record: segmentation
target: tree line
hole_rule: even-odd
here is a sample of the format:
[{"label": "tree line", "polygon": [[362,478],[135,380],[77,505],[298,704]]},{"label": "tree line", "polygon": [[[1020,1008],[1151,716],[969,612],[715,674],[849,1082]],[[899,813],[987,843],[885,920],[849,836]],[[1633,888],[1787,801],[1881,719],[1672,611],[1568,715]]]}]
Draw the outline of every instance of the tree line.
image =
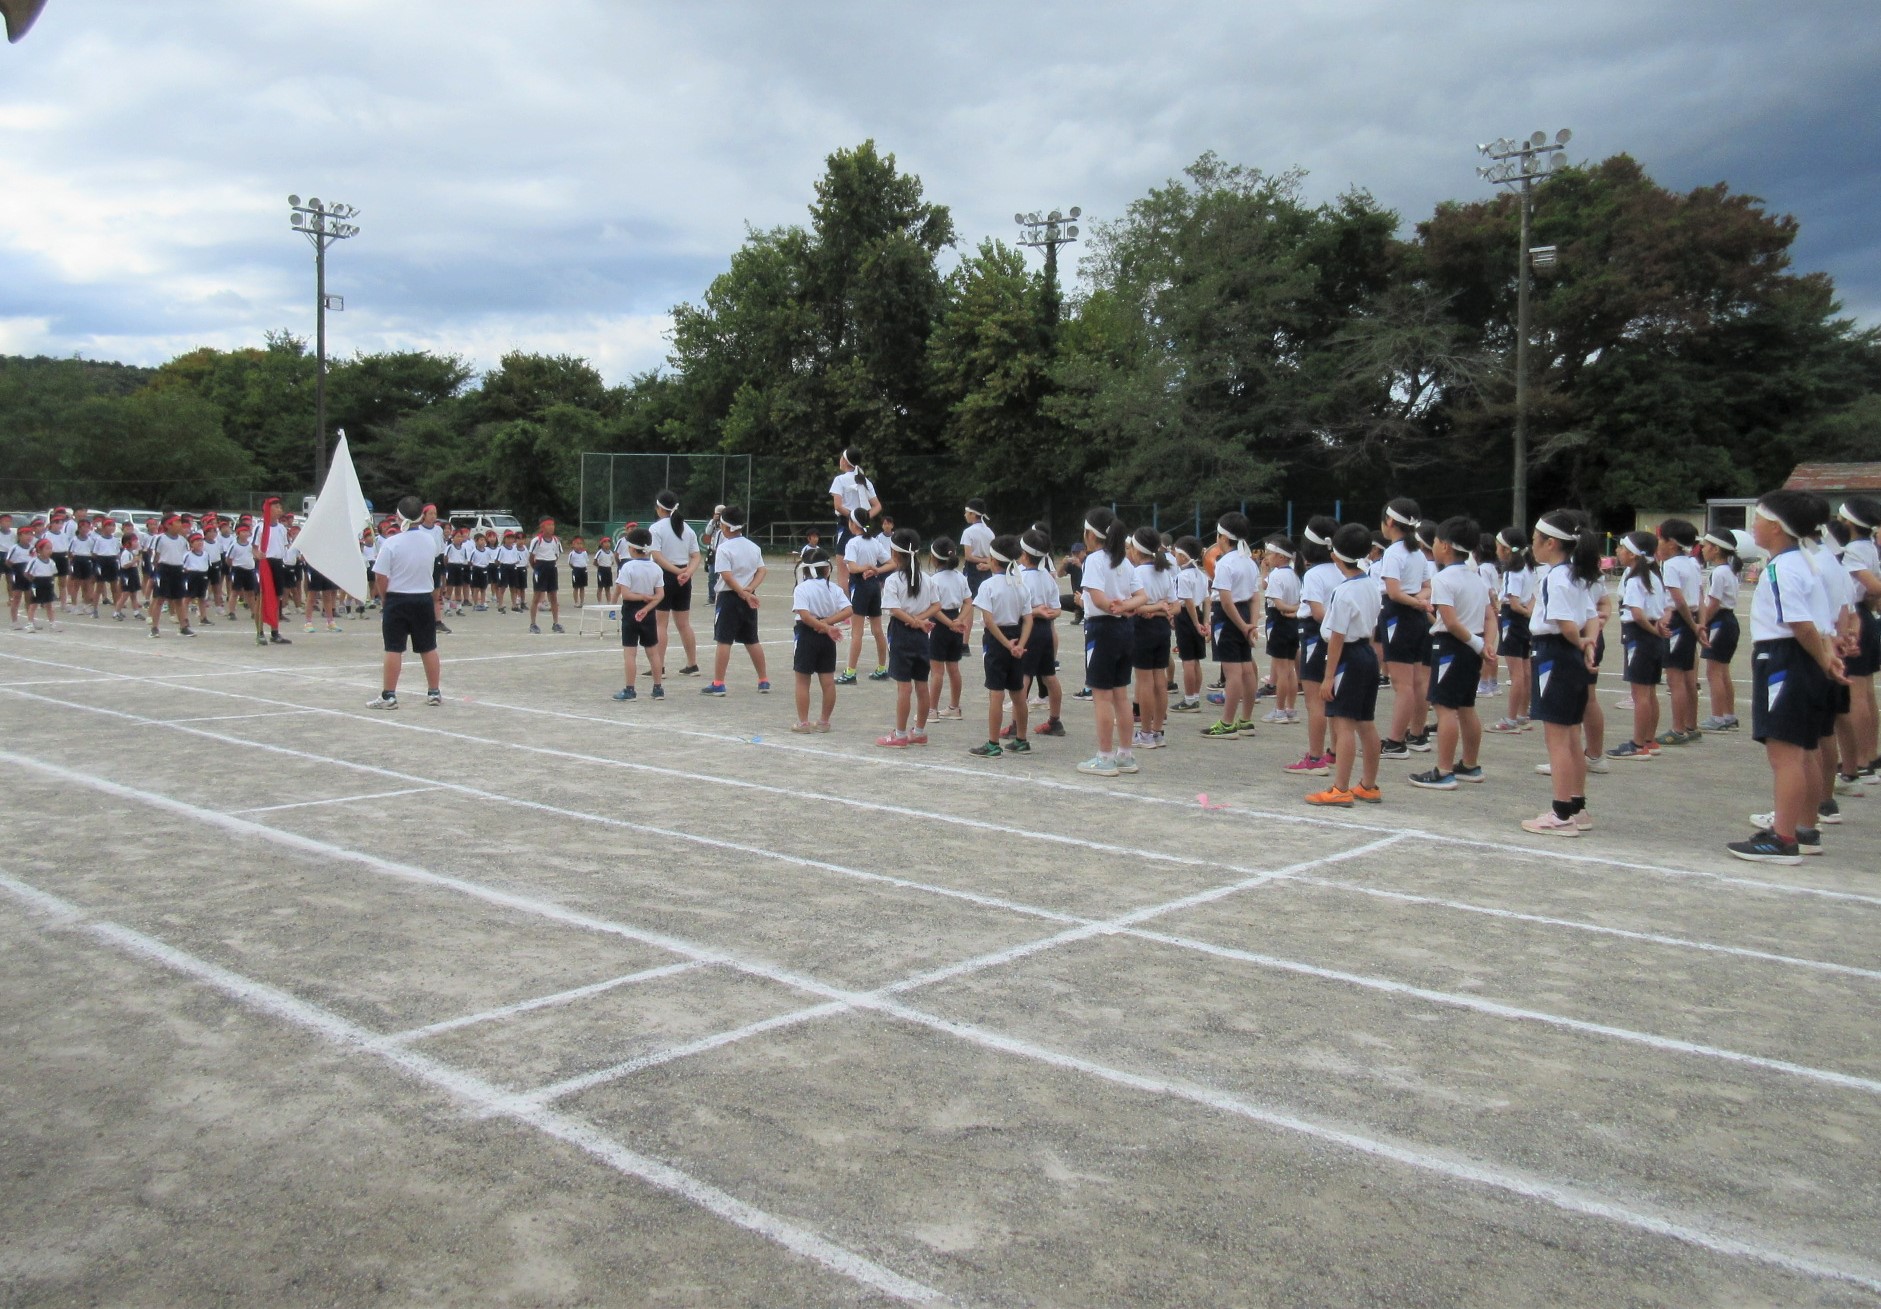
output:
[{"label": "tree line", "polygon": [[[383,501],[414,487],[429,500],[578,518],[582,451],[669,451],[753,455],[753,519],[822,517],[836,450],[859,446],[886,503],[926,532],[954,530],[965,497],[985,497],[996,521],[1047,518],[1069,530],[1087,502],[1106,501],[1173,523],[1243,505],[1257,522],[1407,494],[1500,523],[1510,496],[1518,208],[1513,194],[1444,204],[1411,228],[1362,189],[1309,204],[1302,174],[1231,165],[1210,154],[1087,233],[1078,278],[1062,289],[997,238],[964,250],[948,209],[868,141],[829,156],[803,224],[751,232],[696,303],[676,305],[668,366],[610,386],[584,358],[512,352],[480,377],[459,357],[414,351],[361,354],[328,365],[328,423],[346,429],[367,495]],[[1555,267],[1534,281],[1530,362],[1531,504],[1580,504],[1616,526],[1636,507],[1680,507],[1776,485],[1800,459],[1881,459],[1881,333],[1841,316],[1830,278],[1791,266],[1797,223],[1722,184],[1674,194],[1624,155],[1558,173],[1537,189],[1532,244],[1557,247]],[[191,351],[153,369],[81,360],[0,358],[0,501],[232,507],[259,493],[309,490],[315,364],[304,339],[282,331],[252,349]]]}]

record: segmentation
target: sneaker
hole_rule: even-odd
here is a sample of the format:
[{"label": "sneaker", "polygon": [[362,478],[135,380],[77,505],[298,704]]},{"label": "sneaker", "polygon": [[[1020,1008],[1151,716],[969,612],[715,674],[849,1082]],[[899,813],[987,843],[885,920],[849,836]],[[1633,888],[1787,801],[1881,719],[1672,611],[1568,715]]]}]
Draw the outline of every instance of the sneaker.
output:
[{"label": "sneaker", "polygon": [[681,676],[696,676],[700,674],[700,667],[694,663],[683,667],[680,671]]},{"label": "sneaker", "polygon": [[[192,627],[187,626],[180,628],[179,635],[186,637],[194,637],[196,634]],[[57,630],[58,625],[55,621],[52,625],[55,630]]]},{"label": "sneaker", "polygon": [[1272,724],[1283,724],[1289,721],[1287,710],[1273,709],[1263,716],[1260,721]]},{"label": "sneaker", "polygon": [[428,690],[426,694],[426,698],[425,702],[428,707],[441,707],[443,702],[440,690]]},{"label": "sneaker", "polygon": [[876,739],[875,744],[879,747],[898,749],[906,748],[908,744],[908,738],[904,735],[897,732],[891,732]]},{"label": "sneaker", "polygon": [[1387,740],[1381,741],[1381,758],[1388,760],[1408,759],[1410,752],[1407,741]]},{"label": "sneaker", "polygon": [[1234,725],[1239,736],[1254,737],[1257,733],[1257,726],[1251,719],[1241,719]]},{"label": "sneaker", "polygon": [[1485,779],[1484,769],[1480,766],[1467,766],[1458,764],[1454,769],[1452,774],[1458,782],[1481,784]]},{"label": "sneaker", "polygon": [[634,701],[637,697],[636,687],[628,686],[613,694],[613,699],[618,702]]},{"label": "sneaker", "polygon": [[879,667],[868,675],[869,680],[879,682],[888,680],[889,676],[888,670],[884,667]]},{"label": "sneaker", "polygon": [[724,697],[727,693],[727,688],[723,682],[714,681],[701,688],[701,694],[711,696]]},{"label": "sneaker", "polygon": [[908,746],[925,746],[929,744],[928,734],[923,730],[916,730],[910,732],[906,739]]},{"label": "sneaker", "polygon": [[1442,772],[1435,768],[1422,772],[1410,774],[1408,779],[1412,785],[1423,789],[1456,790],[1459,782],[1454,774]]},{"label": "sneaker", "polygon": [[1404,744],[1408,750],[1417,752],[1428,753],[1432,751],[1431,733],[1427,730],[1413,735],[1408,735]]},{"label": "sneaker", "polygon": [[1352,786],[1350,793],[1356,801],[1375,804],[1382,803],[1382,790],[1376,786],[1367,786],[1360,781]]},{"label": "sneaker", "polygon": [[1009,723],[1001,730],[999,738],[1002,742],[1016,737],[1016,725]]},{"label": "sneaker", "polygon": [[1834,785],[1834,794],[1863,799],[1866,793],[1860,776],[1851,777],[1838,773]]},{"label": "sneaker", "polygon": [[121,611],[114,611],[113,616],[115,620],[120,622],[124,621],[124,613]]},{"label": "sneaker", "polygon": [[1617,760],[1651,760],[1654,756],[1651,750],[1631,740],[1629,740],[1606,752],[1606,758]]},{"label": "sneaker", "polygon": [[848,670],[835,675],[834,684],[838,686],[853,686],[857,685],[858,680],[854,670]]},{"label": "sneaker", "polygon": [[1221,690],[1225,688],[1225,676],[1221,676],[1209,684],[1209,689],[1217,690]]},{"label": "sneaker", "polygon": [[1823,825],[1840,825],[1843,821],[1838,801],[1831,797],[1819,803],[1817,812],[1819,823]]},{"label": "sneaker", "polygon": [[264,635],[256,634],[255,643],[259,646],[265,647],[268,643],[267,639]]},{"label": "sneaker", "polygon": [[761,694],[768,694],[771,689],[771,683],[767,680],[760,680],[757,685],[757,691]]},{"label": "sneaker", "polygon": [[1354,804],[1354,793],[1334,786],[1319,792],[1311,793],[1303,798],[1309,805],[1351,808]]},{"label": "sneaker", "polygon": [[540,635],[541,633],[539,626],[533,623],[529,626],[529,633],[533,635]]},{"label": "sneaker", "polygon": [[816,727],[810,721],[801,721],[792,725],[790,729],[792,733],[801,734],[808,734],[816,732]]},{"label": "sneaker", "polygon": [[963,716],[961,709],[957,706],[937,710],[934,716],[937,719],[956,721],[961,720]]},{"label": "sneaker", "polygon": [[1605,756],[1587,757],[1586,770],[1589,774],[1603,775],[1610,772],[1610,767]]},{"label": "sneaker", "polygon": [[1723,718],[1713,715],[1701,720],[1699,727],[1702,731],[1714,732],[1726,730]]},{"label": "sneaker", "polygon": [[1210,691],[1205,698],[1208,704],[1219,706],[1225,704],[1225,693],[1218,691]]},{"label": "sneaker", "polygon": [[1486,730],[1493,732],[1505,734],[1516,734],[1523,730],[1522,725],[1516,720],[1505,715],[1493,723],[1488,725]]},{"label": "sneaker", "polygon": [[1680,745],[1686,744],[1688,739],[1683,733],[1673,730],[1669,730],[1659,734],[1654,740],[1659,746]]},{"label": "sneaker", "polygon": [[1003,747],[1005,752],[1011,754],[1029,754],[1032,749],[1030,742],[1023,738],[1016,738]]},{"label": "sneaker", "polygon": [[[565,634],[565,629],[560,623],[553,623],[551,630],[552,634]],[[442,630],[448,632],[449,628],[444,628],[440,625]]]},{"label": "sneaker", "polygon": [[1692,744],[1701,742],[1703,738],[1703,729],[1695,724],[1694,728],[1685,730],[1682,734],[1685,744]]},{"label": "sneaker", "polygon": [[1735,857],[1752,862],[1768,862],[1787,865],[1800,864],[1801,854],[1798,842],[1784,842],[1774,831],[1764,828],[1745,841],[1727,843],[1726,849]]},{"label": "sneaker", "polygon": [[1073,693],[1072,698],[1076,700],[1088,702],[1092,700],[1093,696],[1090,689],[1086,686]]},{"label": "sneaker", "polygon": [[1796,840],[1800,853],[1805,856],[1820,856],[1823,852],[1819,829],[1798,826]]},{"label": "sneaker", "polygon": [[663,700],[665,697],[665,692],[663,686],[659,684],[655,684],[651,690],[651,699],[656,700]]},{"label": "sneaker", "polygon": [[[435,624],[436,631],[445,634],[453,634],[451,628],[445,622],[440,621]],[[554,629],[559,632],[562,629],[558,626]]]},{"label": "sneaker", "polygon": [[1065,734],[1065,730],[1061,721],[1057,719],[1050,719],[1044,726],[1036,730],[1035,735],[1062,738]]},{"label": "sneaker", "polygon": [[[305,633],[313,633],[317,630],[315,624],[311,622],[306,622],[303,626]],[[442,629],[442,624],[437,625]]]},{"label": "sneaker", "polygon": [[1077,764],[1077,771],[1085,774],[1108,777],[1117,777],[1120,771],[1116,763],[1100,754]]},{"label": "sneaker", "polygon": [[371,709],[388,711],[398,709],[398,702],[396,696],[387,696],[381,695],[370,700],[367,707]]},{"label": "sneaker", "polygon": [[970,749],[968,753],[977,757],[988,758],[998,758],[1005,752],[997,741],[990,740],[981,745]]},{"label": "sneaker", "polygon": [[1145,731],[1139,727],[1132,732],[1132,745],[1136,748],[1151,748],[1148,743],[1153,740],[1153,734]]},{"label": "sneaker", "polygon": [[1181,699],[1171,706],[1171,712],[1184,713],[1193,713],[1200,712],[1201,702],[1199,697]]},{"label": "sneaker", "polygon": [[1330,762],[1324,755],[1316,756],[1308,754],[1303,756],[1299,761],[1285,766],[1284,771],[1292,774],[1314,776],[1328,776],[1330,769]]},{"label": "sneaker", "polygon": [[1764,831],[1773,829],[1776,815],[1774,811],[1760,813],[1753,813],[1748,816],[1752,825],[1760,831]]},{"label": "sneaker", "polygon": [[1520,824],[1523,829],[1532,833],[1569,838],[1579,837],[1581,829],[1572,818],[1559,818],[1552,809],[1532,819],[1525,820]]},{"label": "sneaker", "polygon": [[816,732],[825,734],[829,733],[831,729],[831,724],[826,720],[819,720],[816,725]]},{"label": "sneaker", "polygon": [[1201,729],[1200,733],[1203,737],[1214,740],[1238,739],[1238,731],[1234,725],[1218,721],[1205,729]]},{"label": "sneaker", "polygon": [[1114,766],[1119,774],[1135,774],[1139,772],[1139,768],[1132,752],[1125,751],[1118,754],[1114,760]]}]

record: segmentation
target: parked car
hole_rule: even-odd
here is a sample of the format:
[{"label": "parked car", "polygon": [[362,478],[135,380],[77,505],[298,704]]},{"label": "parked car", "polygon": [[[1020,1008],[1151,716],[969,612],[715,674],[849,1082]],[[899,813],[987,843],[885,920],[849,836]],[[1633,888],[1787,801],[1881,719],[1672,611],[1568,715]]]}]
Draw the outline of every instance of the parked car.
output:
[{"label": "parked car", "polygon": [[498,509],[454,509],[449,512],[448,521],[452,528],[462,527],[473,533],[495,531],[522,531],[522,524],[510,511]]},{"label": "parked car", "polygon": [[158,510],[143,509],[115,508],[107,511],[109,516],[117,522],[121,527],[128,524],[133,525],[141,531],[145,523],[152,518],[161,519],[162,515]]}]

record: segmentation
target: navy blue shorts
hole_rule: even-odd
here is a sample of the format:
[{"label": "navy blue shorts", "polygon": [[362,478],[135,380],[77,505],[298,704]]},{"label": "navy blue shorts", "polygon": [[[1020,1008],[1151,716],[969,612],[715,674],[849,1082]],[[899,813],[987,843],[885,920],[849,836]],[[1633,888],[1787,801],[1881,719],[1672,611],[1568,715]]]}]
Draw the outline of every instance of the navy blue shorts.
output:
[{"label": "navy blue shorts", "polygon": [[927,682],[931,674],[928,640],[926,635],[898,620],[890,620],[888,672],[894,682]]},{"label": "navy blue shorts", "polygon": [[1776,741],[1812,750],[1834,729],[1834,717],[1827,675],[1793,637],[1753,643],[1752,737],[1759,742]]},{"label": "navy blue shorts", "polygon": [[1174,631],[1178,656],[1183,662],[1200,661],[1206,657],[1206,639],[1189,615],[1186,607],[1175,616]]},{"label": "navy blue shorts", "polygon": [[673,574],[662,571],[662,577],[664,588],[661,598],[657,604],[657,609],[661,611],[689,612],[692,607],[692,579],[681,584]]},{"label": "navy blue shorts", "polygon": [[[995,641],[989,636],[983,635],[983,651],[984,685],[989,691],[1018,693],[1022,691],[1024,682],[1023,665],[1023,652],[1015,656],[1002,644]],[[1016,641],[1021,631],[1021,626],[1015,625],[998,629],[1010,640]]]},{"label": "navy blue shorts", "polygon": [[1134,670],[1149,671],[1166,670],[1170,665],[1171,625],[1167,617],[1155,616],[1135,619],[1132,624],[1132,666]]},{"label": "navy blue shorts", "polygon": [[635,617],[639,604],[622,606],[620,610],[621,628],[621,642],[624,647],[642,647],[651,649],[658,645],[658,627],[655,612],[649,611],[643,620]]},{"label": "navy blue shorts", "polygon": [[[965,636],[953,629],[938,622],[928,636],[928,657],[931,663],[958,663],[965,653]],[[942,611],[948,618],[956,620],[960,617],[960,609]]]},{"label": "navy blue shorts", "polygon": [[1429,616],[1422,608],[1387,600],[1382,603],[1378,629],[1384,645],[1384,658],[1386,663],[1415,664],[1427,662],[1431,624]]},{"label": "navy blue shorts", "polygon": [[1661,661],[1664,669],[1689,671],[1695,668],[1699,644],[1695,632],[1674,614],[1669,634],[1665,640]]},{"label": "navy blue shorts", "polygon": [[759,643],[757,611],[729,587],[719,592],[713,636],[717,644],[734,644],[755,645]]},{"label": "navy blue shorts", "polygon": [[1133,680],[1132,660],[1134,651],[1133,624],[1128,617],[1104,615],[1087,617],[1084,624],[1085,654],[1085,684],[1092,691],[1112,690],[1129,687]]},{"label": "navy blue shorts", "polygon": [[1658,686],[1662,679],[1663,642],[1657,632],[1639,627],[1630,621],[1622,624],[1623,664],[1623,679],[1628,685]]},{"label": "navy blue shorts", "polygon": [[533,582],[534,590],[539,593],[557,594],[559,590],[559,568],[554,562],[536,562],[533,568]]},{"label": "navy blue shorts", "polygon": [[1334,676],[1334,694],[1326,709],[1327,718],[1344,718],[1366,723],[1374,720],[1379,682],[1379,662],[1372,641],[1347,642],[1343,649],[1340,661]]},{"label": "navy blue shorts", "polygon": [[1562,636],[1550,634],[1535,637],[1533,650],[1534,670],[1531,710],[1533,718],[1546,724],[1577,726],[1583,722],[1591,679],[1581,652]]},{"label": "navy blue shorts", "polygon": [[1483,663],[1482,656],[1445,629],[1433,635],[1429,655],[1430,678],[1428,699],[1431,706],[1456,710],[1475,708],[1477,684],[1481,677]]},{"label": "navy blue shorts", "polygon": [[1532,643],[1528,616],[1517,613],[1506,604],[1500,609],[1498,655],[1513,659],[1526,659],[1531,657]]},{"label": "navy blue shorts", "polygon": [[[1252,663],[1253,657],[1249,636],[1227,617],[1220,601],[1216,600],[1213,607],[1210,629],[1216,662],[1220,664]],[[1236,609],[1244,620],[1251,620],[1251,601],[1236,602]]]},{"label": "navy blue shorts", "polygon": [[828,635],[799,622],[795,626],[796,638],[792,662],[793,672],[805,675],[833,674],[836,670],[837,654],[835,640]]},{"label": "navy blue shorts", "polygon": [[1025,649],[1022,668],[1025,676],[1035,680],[1054,675],[1057,670],[1055,647],[1055,627],[1050,621],[1035,616]]},{"label": "navy blue shorts", "polygon": [[1300,620],[1300,646],[1298,658],[1300,680],[1303,684],[1323,682],[1326,669],[1327,649],[1318,621],[1309,617]]},{"label": "navy blue shorts", "polygon": [[1709,643],[1701,654],[1703,659],[1728,665],[1732,662],[1742,634],[1736,613],[1728,610],[1720,610],[1708,626]]},{"label": "navy blue shorts", "polygon": [[1881,670],[1881,617],[1864,605],[1857,607],[1856,612],[1859,626],[1859,651],[1845,660],[1845,672],[1850,677],[1871,676]]},{"label": "navy blue shorts", "polygon": [[865,578],[853,572],[850,578],[850,600],[854,618],[878,618],[882,616],[882,581],[880,576]]}]

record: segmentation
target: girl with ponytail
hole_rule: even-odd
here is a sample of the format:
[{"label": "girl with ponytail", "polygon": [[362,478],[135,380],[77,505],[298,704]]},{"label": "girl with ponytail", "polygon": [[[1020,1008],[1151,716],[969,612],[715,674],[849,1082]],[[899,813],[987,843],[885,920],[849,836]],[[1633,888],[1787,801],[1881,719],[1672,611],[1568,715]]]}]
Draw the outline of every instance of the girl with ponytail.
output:
[{"label": "girl with ponytail", "polygon": [[1574,510],[1555,510],[1539,519],[1530,545],[1540,573],[1531,623],[1535,685],[1533,715],[1544,724],[1553,794],[1551,810],[1521,824],[1526,831],[1552,836],[1577,837],[1593,825],[1585,803],[1585,779],[1589,763],[1583,728],[1596,668],[1596,632],[1601,617],[1592,589],[1604,590],[1601,580],[1599,537]]},{"label": "girl with ponytail", "polygon": [[1209,582],[1200,565],[1204,550],[1196,536],[1184,536],[1173,544],[1173,560],[1176,566],[1177,610],[1173,625],[1178,657],[1182,668],[1182,698],[1171,708],[1177,712],[1200,712],[1202,682],[1201,661],[1206,655],[1206,615]]},{"label": "girl with ponytail", "polygon": [[[929,635],[930,703],[934,706],[933,717],[938,720],[960,720],[962,684],[960,665],[972,623],[972,614],[966,610],[971,595],[967,582],[959,570],[959,552],[956,543],[945,537],[934,540],[929,551],[935,570],[926,581],[926,588],[932,591],[937,610],[932,617],[934,625]],[[941,705],[943,682],[949,697],[949,705]]]},{"label": "girl with ponytail", "polygon": [[1315,689],[1325,676],[1327,644],[1321,629],[1332,593],[1345,578],[1332,556],[1331,547],[1340,525],[1331,516],[1319,515],[1308,521],[1300,543],[1301,558],[1306,567],[1301,579],[1298,613],[1299,643],[1297,674],[1307,711],[1308,742],[1301,760],[1286,766],[1286,771],[1296,775],[1327,776],[1333,761],[1327,747],[1326,703]]},{"label": "girl with ponytail", "polygon": [[1214,604],[1211,620],[1211,638],[1223,675],[1223,705],[1220,720],[1201,732],[1210,740],[1225,740],[1254,735],[1256,729],[1252,718],[1258,687],[1258,669],[1253,652],[1255,635],[1254,604],[1260,593],[1260,576],[1254,557],[1251,527],[1243,514],[1232,512],[1222,515],[1217,524],[1217,540],[1223,551],[1216,564],[1213,582]]},{"label": "girl with ponytail", "polygon": [[[887,671],[896,684],[896,726],[890,733],[877,739],[876,744],[889,749],[928,744],[926,726],[931,706],[929,640],[939,606],[932,587],[923,587],[919,537],[913,529],[898,529],[891,538],[892,570],[882,588],[881,605],[889,621],[890,635]],[[915,711],[913,730],[908,729],[911,701]]]},{"label": "girl with ponytail", "polygon": [[1130,694],[1134,648],[1133,615],[1148,599],[1125,558],[1128,530],[1112,511],[1100,507],[1087,510],[1083,522],[1083,534],[1088,553],[1081,580],[1085,636],[1086,685],[1091,692],[1097,732],[1097,755],[1077,766],[1082,773],[1108,777],[1139,771],[1133,752],[1121,736],[1131,723]]},{"label": "girl with ponytail", "polygon": [[[835,699],[836,633],[850,611],[848,598],[830,580],[831,560],[820,547],[811,546],[804,551],[797,569],[798,581],[793,592],[792,607],[796,620],[792,667],[795,675],[795,704],[797,720],[792,727],[794,733],[828,732]],[[809,717],[810,688],[813,677],[820,683],[821,717],[813,723]]]},{"label": "girl with ponytail", "polygon": [[1704,731],[1733,731],[1740,725],[1735,714],[1735,691],[1731,676],[1731,665],[1740,640],[1740,627],[1736,611],[1740,587],[1737,539],[1727,531],[1709,532],[1701,540],[1706,562],[1711,566],[1699,619],[1707,633],[1703,652],[1712,714],[1699,727]]},{"label": "girl with ponytail", "polygon": [[862,455],[857,447],[847,446],[839,454],[839,471],[829,487],[833,510],[839,523],[834,545],[835,555],[835,581],[839,588],[848,589],[848,567],[845,555],[845,548],[851,536],[857,534],[856,522],[882,515],[882,506],[874,488],[862,468]]},{"label": "girl with ponytail", "polygon": [[[982,617],[982,644],[985,685],[989,693],[986,743],[969,751],[980,758],[996,758],[1006,753],[1029,754],[1027,705],[1024,690],[1023,662],[1034,621],[1024,591],[1015,578],[1021,549],[1018,537],[1010,535],[994,538],[987,547],[987,560],[1002,569],[983,580],[972,601]],[[1001,728],[1006,700],[1011,701],[1014,736],[1002,747]]]},{"label": "girl with ponytail", "polygon": [[1022,564],[1020,578],[1034,621],[1026,649],[1025,674],[1028,680],[1042,695],[1048,711],[1048,722],[1038,730],[1037,735],[1059,737],[1065,734],[1061,720],[1062,688],[1057,673],[1057,619],[1062,611],[1060,607],[1061,594],[1050,556],[1050,539],[1044,529],[1035,525],[1020,537]]},{"label": "girl with ponytail", "polygon": [[1175,570],[1154,527],[1139,527],[1126,544],[1129,557],[1135,568],[1136,582],[1146,598],[1133,619],[1133,665],[1139,722],[1133,736],[1133,746],[1158,750],[1166,745],[1166,722],[1169,709],[1168,676],[1172,622],[1177,603]]},{"label": "girl with ponytail", "polygon": [[1496,556],[1500,570],[1500,600],[1498,634],[1498,654],[1509,670],[1508,702],[1505,714],[1486,729],[1500,733],[1516,733],[1531,728],[1529,716],[1531,692],[1531,647],[1530,620],[1537,585],[1535,562],[1529,546],[1529,535],[1521,527],[1512,525],[1502,528],[1494,537]]},{"label": "girl with ponytail", "polygon": [[991,560],[989,550],[994,538],[994,530],[987,517],[984,501],[976,497],[966,501],[963,511],[967,525],[961,534],[960,543],[966,575],[972,594],[977,596],[980,585],[998,569],[997,561]]},{"label": "girl with ponytail", "polygon": [[1389,542],[1373,574],[1384,587],[1380,633],[1383,644],[1382,661],[1395,693],[1391,729],[1381,742],[1383,759],[1407,759],[1412,748],[1429,751],[1428,734],[1425,730],[1429,681],[1428,650],[1431,620],[1426,606],[1434,565],[1416,544],[1421,515],[1417,501],[1400,496],[1386,504],[1379,529]]},{"label": "girl with ponytail", "polygon": [[1620,605],[1622,618],[1623,680],[1628,685],[1633,715],[1633,737],[1607,753],[1608,758],[1622,760],[1650,759],[1660,751],[1656,741],[1659,716],[1657,689],[1663,674],[1668,605],[1666,589],[1656,557],[1657,541],[1650,532],[1633,532],[1621,537],[1616,550],[1618,561],[1626,570],[1621,586]]},{"label": "girl with ponytail", "polygon": [[693,580],[699,571],[702,558],[700,537],[685,521],[677,493],[669,489],[660,491],[655,502],[657,521],[650,527],[651,557],[663,573],[664,590],[656,612],[661,656],[664,661],[669,650],[670,628],[676,624],[680,633],[685,661],[679,671],[683,675],[698,675],[697,644],[691,618]]},{"label": "girl with ponytail", "polygon": [[1263,590],[1265,598],[1266,651],[1274,690],[1275,706],[1262,720],[1278,724],[1297,724],[1300,718],[1296,704],[1298,692],[1299,616],[1302,582],[1298,545],[1286,534],[1274,534],[1263,543]]},{"label": "girl with ponytail", "polygon": [[[882,596],[884,580],[891,570],[894,553],[888,539],[881,535],[879,524],[874,519],[855,514],[848,521],[852,530],[844,549],[849,575],[849,596],[855,619],[867,621],[877,652],[877,665],[869,676],[872,681],[888,681],[888,646],[882,623]],[[863,621],[855,621],[851,626],[847,666],[837,678],[838,686],[856,685],[857,666],[862,650]]]}]

